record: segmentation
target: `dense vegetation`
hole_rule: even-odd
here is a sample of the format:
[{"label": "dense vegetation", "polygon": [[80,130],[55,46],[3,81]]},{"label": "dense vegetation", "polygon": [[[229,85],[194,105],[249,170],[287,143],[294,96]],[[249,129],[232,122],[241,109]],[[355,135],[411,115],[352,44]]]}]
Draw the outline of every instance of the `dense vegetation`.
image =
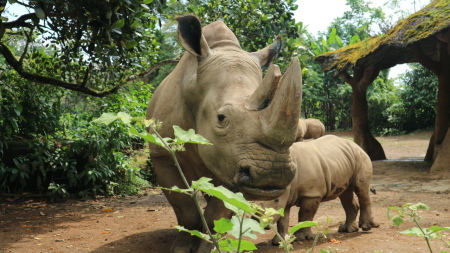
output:
[{"label": "dense vegetation", "polygon": [[[151,161],[145,160],[146,154],[137,155],[145,143],[130,136],[122,125],[106,126],[91,124],[92,120],[105,112],[125,112],[133,116],[143,116],[154,89],[170,70],[182,52],[176,40],[174,16],[195,12],[205,24],[221,18],[235,32],[245,50],[254,51],[266,46],[279,34],[283,34],[284,48],[275,61],[284,70],[289,58],[295,56],[301,58],[304,80],[304,96],[301,117],[316,118],[324,122],[328,130],[351,129],[351,87],[332,73],[324,73],[314,59],[316,55],[350,44],[382,31],[386,28],[387,19],[380,8],[372,8],[363,0],[347,0],[352,10],[334,21],[327,30],[313,36],[302,23],[294,21],[293,14],[297,7],[294,0],[277,1],[263,0],[240,1],[234,0],[195,0],[187,2],[171,0],[115,1],[76,1],[48,0],[44,1],[0,2],[1,21],[0,28],[0,104],[0,192],[9,193],[27,192],[51,193],[54,198],[66,197],[69,193],[84,197],[100,194],[134,194],[149,181],[155,183],[151,171]],[[419,65],[411,65],[411,70],[397,80],[390,78],[387,70],[383,71],[370,88],[368,93],[371,127],[376,134],[397,134],[431,127],[434,122],[437,86],[437,78]],[[12,11],[21,15],[13,17]],[[145,157],[138,160],[134,157]]]}]

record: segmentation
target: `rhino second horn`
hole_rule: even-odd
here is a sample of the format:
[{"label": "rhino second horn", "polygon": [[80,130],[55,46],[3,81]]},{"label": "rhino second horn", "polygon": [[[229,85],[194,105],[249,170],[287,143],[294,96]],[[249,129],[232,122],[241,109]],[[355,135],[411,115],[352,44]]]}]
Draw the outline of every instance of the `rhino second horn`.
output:
[{"label": "rhino second horn", "polygon": [[294,57],[285,73],[282,77],[279,85],[269,106],[261,111],[262,115],[262,122],[263,132],[265,133],[267,145],[279,149],[286,149],[290,147],[295,140],[297,132],[298,122],[301,108],[302,96],[302,80],[300,64],[298,58]]},{"label": "rhino second horn", "polygon": [[255,111],[264,109],[269,105],[274,96],[275,92],[278,87],[279,82],[282,76],[278,65],[271,64],[262,82],[254,92],[247,100],[245,104],[246,109]]}]

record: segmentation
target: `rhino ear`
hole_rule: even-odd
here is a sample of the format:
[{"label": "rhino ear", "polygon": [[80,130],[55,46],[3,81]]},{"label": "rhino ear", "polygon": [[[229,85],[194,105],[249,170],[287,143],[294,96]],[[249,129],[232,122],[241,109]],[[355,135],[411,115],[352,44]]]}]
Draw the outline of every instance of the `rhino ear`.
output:
[{"label": "rhino ear", "polygon": [[258,63],[259,61],[261,68],[265,68],[269,67],[275,55],[279,53],[281,49],[282,45],[281,37],[282,36],[278,35],[274,43],[256,52],[251,53],[251,55],[255,58]]},{"label": "rhino ear", "polygon": [[182,45],[187,51],[196,56],[203,58],[207,57],[210,53],[210,49],[202,33],[202,27],[200,21],[197,16],[191,15],[182,16],[175,18],[178,22],[178,29],[177,31],[179,40]]}]

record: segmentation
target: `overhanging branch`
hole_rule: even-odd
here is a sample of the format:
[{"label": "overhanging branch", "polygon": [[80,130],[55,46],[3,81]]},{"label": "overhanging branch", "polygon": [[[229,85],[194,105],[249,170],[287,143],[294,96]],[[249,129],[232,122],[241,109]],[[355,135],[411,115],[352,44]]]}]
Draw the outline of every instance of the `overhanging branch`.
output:
[{"label": "overhanging branch", "polygon": [[14,21],[9,22],[5,22],[3,23],[3,27],[4,29],[21,28],[25,27],[29,28],[33,28],[35,25],[32,24],[25,21],[30,20],[38,19],[38,18],[35,13],[30,13],[21,16],[17,19]]},{"label": "overhanging branch", "polygon": [[178,58],[168,59],[164,60],[154,65],[149,69],[148,70],[141,73],[136,77],[138,78],[147,79],[148,75],[149,76],[155,71],[165,65],[170,64],[178,63],[180,60],[180,58],[176,57]]},{"label": "overhanging branch", "polygon": [[412,45],[412,51],[418,62],[422,65],[427,69],[431,71],[436,75],[439,75],[442,70],[442,69],[441,65],[437,62],[433,60],[425,54],[421,48],[419,43],[416,43]]},{"label": "overhanging branch", "polygon": [[4,56],[6,61],[13,69],[17,71],[19,75],[27,80],[43,84],[48,84],[52,85],[57,86],[71,90],[81,92],[91,96],[100,97],[104,97],[111,94],[116,93],[122,85],[118,85],[109,90],[103,91],[97,91],[89,88],[84,85],[80,85],[67,82],[53,78],[42,76],[25,71],[21,62],[17,61],[7,46],[0,42],[0,53]]}]

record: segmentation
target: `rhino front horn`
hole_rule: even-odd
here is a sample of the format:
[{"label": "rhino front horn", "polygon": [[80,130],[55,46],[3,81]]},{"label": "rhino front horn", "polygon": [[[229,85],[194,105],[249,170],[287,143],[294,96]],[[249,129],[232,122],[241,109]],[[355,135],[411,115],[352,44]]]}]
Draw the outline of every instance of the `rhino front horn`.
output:
[{"label": "rhino front horn", "polygon": [[[285,73],[281,78],[278,87],[275,87],[275,94],[274,94],[266,109],[261,110],[262,115],[261,120],[262,129],[266,137],[264,142],[271,147],[279,149],[286,149],[290,147],[295,140],[296,136],[299,117],[301,109],[302,95],[302,80],[300,63],[297,57],[291,59],[290,65]],[[264,87],[259,87],[255,92]],[[265,89],[270,92],[271,89]],[[270,96],[266,96],[266,98],[270,98]],[[272,82],[272,88],[274,85]],[[266,76],[270,73],[269,71]]]}]

